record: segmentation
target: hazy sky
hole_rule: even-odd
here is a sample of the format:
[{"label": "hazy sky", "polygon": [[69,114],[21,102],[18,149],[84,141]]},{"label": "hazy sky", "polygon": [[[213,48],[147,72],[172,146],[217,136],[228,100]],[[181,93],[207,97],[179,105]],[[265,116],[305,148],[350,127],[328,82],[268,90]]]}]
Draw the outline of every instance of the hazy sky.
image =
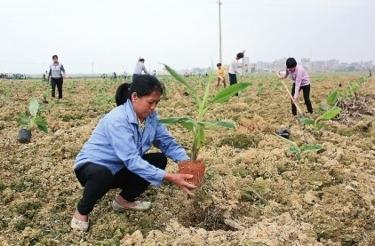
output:
[{"label": "hazy sky", "polygon": [[[41,0],[0,0],[0,23],[1,28],[0,49],[0,72],[40,73],[48,67],[52,54],[58,54],[68,73],[90,73],[94,61],[94,73],[132,71],[138,57],[145,57],[147,67],[158,68],[161,61],[177,68],[207,67],[218,62],[218,8],[216,0],[65,0],[61,1]],[[335,58],[344,61],[375,60],[375,0],[222,0],[223,63],[229,63],[237,51],[245,49],[252,62],[261,60],[268,61],[283,57],[293,56],[297,58],[310,57],[314,60]]]}]

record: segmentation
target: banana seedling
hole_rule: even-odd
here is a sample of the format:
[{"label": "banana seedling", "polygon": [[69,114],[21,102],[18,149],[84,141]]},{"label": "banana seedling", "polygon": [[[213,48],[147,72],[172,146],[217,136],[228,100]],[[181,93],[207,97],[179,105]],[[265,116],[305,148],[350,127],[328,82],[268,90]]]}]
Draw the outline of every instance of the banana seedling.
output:
[{"label": "banana seedling", "polygon": [[211,92],[210,88],[213,81],[213,75],[209,76],[207,81],[203,83],[204,89],[203,96],[199,94],[197,87],[193,87],[190,82],[189,84],[185,79],[169,66],[165,65],[165,69],[173,76],[176,81],[184,86],[186,91],[191,98],[196,108],[194,117],[174,117],[160,120],[160,122],[167,124],[178,124],[185,128],[192,133],[193,141],[191,151],[191,160],[185,161],[179,164],[179,173],[190,174],[194,176],[191,180],[192,183],[198,186],[202,185],[205,169],[204,160],[198,160],[198,155],[201,148],[205,142],[205,131],[209,129],[221,127],[224,128],[234,128],[235,126],[234,121],[214,120],[207,120],[205,116],[208,110],[213,107],[214,104],[220,103],[224,103],[239,92],[247,88],[251,84],[247,83],[238,83],[225,88],[219,91],[215,96],[211,96]]},{"label": "banana seedling", "polygon": [[294,142],[290,140],[280,136],[276,134],[273,134],[284,141],[290,145],[289,152],[295,156],[298,161],[300,161],[302,155],[309,152],[317,152],[321,150],[323,148],[322,145],[318,144],[303,144],[299,146]]},{"label": "banana seedling", "polygon": [[221,120],[211,121],[205,119],[205,116],[208,110],[213,107],[214,104],[227,102],[230,98],[246,88],[251,84],[247,83],[238,83],[225,88],[219,91],[215,96],[211,97],[210,94],[210,88],[213,80],[210,76],[205,83],[204,93],[202,97],[198,95],[198,90],[189,83],[180,74],[165,64],[165,69],[174,77],[176,81],[183,85],[191,97],[196,107],[196,113],[195,117],[175,117],[159,120],[163,123],[168,124],[178,124],[192,132],[193,138],[193,143],[191,153],[191,159],[196,161],[200,149],[204,142],[205,130],[219,127],[226,128],[235,128],[234,122]]},{"label": "banana seedling", "polygon": [[319,130],[324,126],[320,123],[322,123],[322,121],[328,121],[333,119],[337,117],[341,112],[341,108],[336,106],[334,106],[315,119],[316,120],[309,118],[305,117],[301,117],[299,120],[300,123],[304,125],[312,125],[315,129]]},{"label": "banana seedling", "polygon": [[45,119],[45,118],[40,115],[41,111],[41,108],[39,102],[35,99],[31,99],[30,104],[29,102],[28,112],[26,113],[21,114],[18,120],[19,125],[23,128],[19,131],[18,140],[21,143],[29,143],[32,135],[31,132],[33,130],[38,129],[46,133],[48,132],[48,125]]}]

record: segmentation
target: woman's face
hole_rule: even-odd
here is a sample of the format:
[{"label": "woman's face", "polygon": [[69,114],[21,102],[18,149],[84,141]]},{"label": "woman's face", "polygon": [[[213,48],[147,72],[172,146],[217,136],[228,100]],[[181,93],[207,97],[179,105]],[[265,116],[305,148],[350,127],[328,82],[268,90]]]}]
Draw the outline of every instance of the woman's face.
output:
[{"label": "woman's face", "polygon": [[154,91],[150,94],[142,97],[138,97],[136,92],[132,92],[131,99],[134,110],[140,120],[143,120],[151,114],[155,109],[160,100],[161,95],[159,91]]}]

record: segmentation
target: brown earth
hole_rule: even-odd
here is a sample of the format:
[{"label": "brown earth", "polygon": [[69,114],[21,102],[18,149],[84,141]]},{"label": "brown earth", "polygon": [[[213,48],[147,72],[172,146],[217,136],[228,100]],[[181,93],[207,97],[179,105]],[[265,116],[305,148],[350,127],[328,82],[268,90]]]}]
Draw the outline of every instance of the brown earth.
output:
[{"label": "brown earth", "polygon": [[[61,101],[50,99],[44,106],[49,126],[49,134],[34,131],[30,145],[17,143],[18,126],[17,116],[26,110],[28,101],[32,96],[42,100],[44,91],[50,92],[42,81],[0,81],[0,214],[0,241],[2,245],[242,245],[375,245],[375,126],[367,123],[374,121],[374,115],[362,114],[349,124],[338,121],[326,122],[322,130],[318,131],[301,126],[290,114],[290,102],[279,83],[272,76],[255,75],[241,80],[252,82],[253,86],[247,91],[232,99],[226,104],[217,105],[207,116],[211,119],[232,119],[238,124],[235,130],[221,130],[207,132],[206,144],[199,155],[206,162],[206,174],[204,184],[193,199],[188,199],[184,193],[175,186],[166,183],[160,188],[150,188],[143,197],[153,202],[153,208],[146,212],[129,212],[116,215],[109,205],[117,191],[111,191],[96,206],[91,216],[92,225],[88,233],[78,233],[70,230],[69,223],[76,204],[83,191],[75,177],[72,166],[76,155],[93,130],[100,117],[114,106],[112,96],[119,82],[97,79],[70,79],[64,82],[65,98]],[[323,74],[312,76],[312,100],[315,111],[312,118],[319,116],[318,104],[323,102],[329,91],[358,78],[359,74]],[[158,108],[161,117],[191,115],[192,105],[188,97],[180,97],[174,84],[165,79],[168,90],[167,99],[163,99]],[[293,141],[299,145],[305,143],[321,143],[324,149],[320,152],[303,154],[299,162],[288,151],[288,145],[272,134],[280,127],[289,127]],[[177,126],[171,126],[170,131],[187,150],[191,143],[190,134]],[[375,96],[375,82],[372,77],[360,90],[360,96],[368,98]],[[176,165],[168,164],[168,170],[177,171]]]}]

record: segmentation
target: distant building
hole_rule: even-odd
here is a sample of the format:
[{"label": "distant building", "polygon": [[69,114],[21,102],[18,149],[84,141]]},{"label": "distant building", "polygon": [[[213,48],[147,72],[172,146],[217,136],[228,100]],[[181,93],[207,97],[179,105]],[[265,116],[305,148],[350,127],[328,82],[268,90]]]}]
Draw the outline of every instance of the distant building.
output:
[{"label": "distant building", "polygon": [[247,74],[251,72],[250,67],[250,61],[249,57],[244,57],[242,60],[242,74]]},{"label": "distant building", "polygon": [[[343,63],[336,59],[313,61],[309,58],[302,58],[299,64],[303,65],[307,69],[310,71],[319,72],[327,72],[331,71],[342,72],[364,71],[368,71],[370,69],[374,69],[373,61],[365,61],[349,63]],[[286,58],[281,58],[283,59],[278,59],[272,62],[267,62],[259,61],[254,64],[255,68],[254,69],[255,72],[273,72],[283,70],[285,69],[285,62]]]}]

